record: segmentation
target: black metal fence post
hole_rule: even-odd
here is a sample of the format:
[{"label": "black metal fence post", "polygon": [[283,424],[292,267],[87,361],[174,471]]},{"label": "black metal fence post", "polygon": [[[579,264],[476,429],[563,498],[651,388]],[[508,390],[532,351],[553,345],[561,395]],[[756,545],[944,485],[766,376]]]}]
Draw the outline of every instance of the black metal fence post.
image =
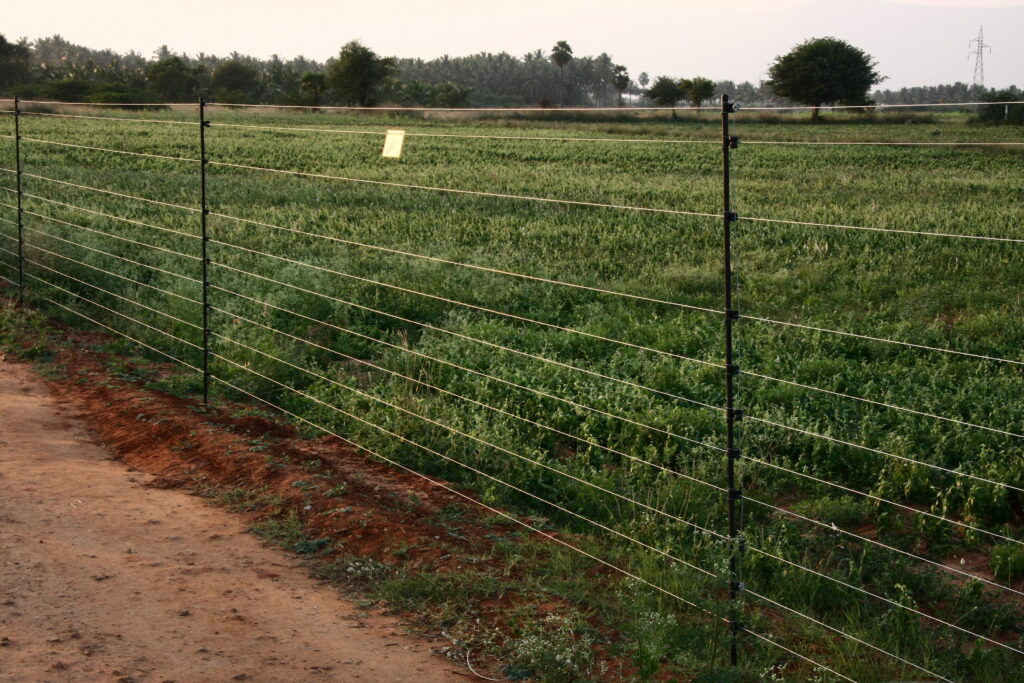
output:
[{"label": "black metal fence post", "polygon": [[209,125],[205,114],[206,100],[201,97],[199,101],[200,182],[202,273],[202,304],[203,356],[202,360],[203,382],[203,397],[204,403],[209,404],[209,396],[210,374],[209,369],[210,341],[209,314],[210,310],[209,295],[210,290],[209,271],[210,260],[208,256],[208,218],[210,211],[207,202],[207,172],[208,160],[206,150],[206,130]]},{"label": "black metal fence post", "polygon": [[14,96],[15,138],[17,217],[18,239],[18,266],[19,272],[18,291],[18,305],[23,307],[24,299],[24,240],[22,200],[23,200],[20,127],[20,103],[19,96]]},{"label": "black metal fence post", "polygon": [[730,664],[735,667],[738,663],[738,638],[743,628],[740,611],[739,598],[743,588],[740,578],[740,564],[742,551],[741,522],[737,509],[743,494],[736,476],[736,463],[740,456],[736,436],[736,422],[742,419],[742,412],[735,407],[735,380],[740,371],[734,360],[734,327],[740,313],[733,306],[732,231],[732,226],[739,218],[731,209],[731,185],[730,152],[738,146],[738,138],[730,135],[730,115],[737,110],[726,95],[722,95],[723,203],[724,285],[724,323],[727,437],[727,466],[728,516],[730,547],[729,556],[729,587],[731,632],[730,643]]}]

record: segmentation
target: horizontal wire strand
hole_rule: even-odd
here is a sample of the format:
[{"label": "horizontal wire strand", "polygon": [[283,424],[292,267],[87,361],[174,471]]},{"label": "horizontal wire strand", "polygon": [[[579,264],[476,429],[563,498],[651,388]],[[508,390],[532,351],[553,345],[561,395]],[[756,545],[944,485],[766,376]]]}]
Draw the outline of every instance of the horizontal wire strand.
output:
[{"label": "horizontal wire strand", "polygon": [[[0,247],[0,251],[16,258],[20,258],[20,256],[15,252],[2,247]],[[17,266],[3,262],[3,264],[14,269],[17,269]]]},{"label": "horizontal wire strand", "polygon": [[211,305],[211,310],[256,326],[319,349],[353,362],[366,366],[427,388],[531,425],[574,440],[624,458],[647,465],[651,467],[694,483],[698,483],[724,493],[727,489],[716,485],[624,452],[561,430],[457,393],[406,375],[366,360],[355,357],[306,339],[299,337],[233,312]]},{"label": "horizontal wire strand", "polygon": [[1024,439],[1024,435],[1001,429],[935,414],[906,407],[826,389],[793,381],[752,372],[744,371],[744,375],[779,383],[876,406],[942,421],[1015,438]]},{"label": "horizontal wire strand", "polygon": [[[42,231],[24,225],[25,230],[81,248],[101,254],[161,273],[202,285],[202,281],[188,276],[163,269],[136,261],[85,245]],[[63,223],[63,221],[39,214],[27,210],[23,213],[44,218],[59,223]]]},{"label": "horizontal wire strand", "polygon": [[239,222],[283,231],[347,245],[430,261],[474,270],[583,290],[669,306],[715,314],[725,314],[722,310],[697,306],[595,287],[537,276],[415,253],[383,246],[359,242],[330,235],[314,233],[294,228],[229,215],[213,211],[209,215]]},{"label": "horizontal wire strand", "polygon": [[72,291],[30,273],[25,273],[25,275],[41,283],[70,295],[75,298],[82,301],[158,333],[164,335],[177,342],[191,347],[198,350],[203,351],[203,347],[187,340],[181,338],[169,332],[135,319],[128,315],[115,310],[91,300],[78,293]]},{"label": "horizontal wire strand", "polygon": [[21,140],[40,144],[57,146],[109,153],[150,158],[183,162],[188,162],[199,163],[200,159],[162,155],[99,147],[87,146],[63,142],[26,137],[22,136]]},{"label": "horizontal wire strand", "polygon": [[944,626],[1018,654],[1024,655],[1024,651],[981,634],[969,630],[956,624],[931,615],[908,605],[903,604],[882,595],[854,585],[801,564],[784,558],[751,545],[747,544],[746,549],[757,553],[836,584],[876,599]]},{"label": "horizontal wire strand", "polygon": [[857,683],[857,681],[826,666],[804,655],[781,644],[762,634],[760,634],[748,628],[744,627],[742,632],[747,633],[772,646],[782,650],[800,659],[813,665],[818,669],[829,672],[829,673],[850,683]]},{"label": "horizontal wire strand", "polygon": [[[19,286],[17,282],[11,279],[6,277],[7,276],[0,275],[0,280],[3,280],[11,284],[13,287],[18,288]],[[9,264],[5,264],[3,265],[7,265]]]},{"label": "horizontal wire strand", "polygon": [[745,593],[792,614],[833,632],[851,641],[864,646],[903,664],[947,683],[954,683],[953,681],[922,666],[914,663],[900,656],[839,629],[808,615],[749,589],[745,589]]},{"label": "horizontal wire strand", "polygon": [[60,206],[81,212],[123,222],[129,224],[192,239],[201,239],[200,236],[185,232],[115,215],[102,212],[49,198],[36,195],[29,193],[23,193],[24,196],[51,204]]},{"label": "horizontal wire strand", "polygon": [[[74,223],[61,220],[51,216],[45,216],[25,209],[24,212],[38,217],[42,217],[72,227],[143,247],[189,259],[201,261],[200,257],[168,248],[139,241]],[[72,209],[83,211],[100,216],[123,221],[136,225],[148,227],[153,227],[136,221],[76,207],[72,205],[27,193],[22,193],[25,197]]]},{"label": "horizontal wire strand", "polygon": [[38,246],[34,244],[26,242],[25,246],[36,250],[57,258],[65,260],[126,281],[139,286],[154,290],[168,296],[174,297],[198,305],[203,305],[200,300],[172,292],[113,272],[99,267]]},{"label": "horizontal wire strand", "polygon": [[618,339],[607,337],[490,308],[416,290],[328,268],[214,239],[210,239],[209,242],[264,257],[278,260],[295,265],[381,287],[450,304],[493,315],[501,316],[521,322],[538,325],[556,330],[663,356],[717,368],[724,369],[724,365],[675,353],[652,348]]},{"label": "horizontal wire strand", "polygon": [[886,233],[920,236],[964,239],[1005,243],[1024,244],[1024,238],[1015,238],[979,235],[972,235],[926,231],[919,231],[902,229],[813,222],[750,216],[743,216],[739,219],[744,221],[812,227],[820,227]]},{"label": "horizontal wire strand", "polygon": [[[553,467],[538,460],[534,460],[508,449],[424,415],[389,402],[373,395],[309,370],[247,345],[232,338],[213,332],[215,336],[268,359],[288,366],[312,377],[343,389],[436,426],[527,463],[538,466],[554,474],[576,482],[615,497],[622,501],[635,505],[653,513],[719,539],[726,539],[724,535],[667,512],[633,499],[627,496]],[[331,408],[331,404],[303,393],[308,398]],[[222,359],[244,368],[245,367],[217,354],[213,354]],[[285,387],[288,386],[269,378],[259,375],[270,381]]]},{"label": "horizontal wire strand", "polygon": [[201,125],[197,122],[153,119],[143,119],[131,117],[101,116],[79,115],[49,113],[25,111],[20,113],[21,115],[73,119],[108,120],[151,123],[192,126],[196,126]]},{"label": "horizontal wire strand", "polygon": [[90,102],[74,102],[47,100],[27,100],[21,99],[20,104],[31,104],[74,106],[91,108],[98,107],[198,107],[197,102],[192,102],[170,103],[172,102],[126,103]]},{"label": "horizontal wire strand", "polygon": [[914,465],[924,467],[950,475],[967,478],[983,483],[1024,493],[1024,488],[1003,482],[993,480],[966,472],[960,471],[888,452],[853,442],[848,441],[755,416],[748,416],[749,420],[777,428],[868,452]]},{"label": "horizontal wire strand", "polygon": [[[123,193],[53,178],[23,171],[22,175],[26,177],[104,194],[156,205],[183,210],[195,213],[201,213],[201,209],[184,205],[156,200],[135,195]],[[180,233],[183,235],[198,238],[198,236],[187,233]],[[1,172],[8,169],[0,169]]]},{"label": "horizontal wire strand", "polygon": [[957,568],[949,566],[944,564],[865,536],[843,529],[833,524],[826,523],[798,513],[766,502],[744,493],[743,500],[750,502],[770,510],[820,527],[901,555],[906,557],[935,567],[946,572],[958,575],[968,580],[974,581],[1024,597],[1024,592]]},{"label": "horizontal wire strand", "polygon": [[709,213],[678,210],[592,202],[554,198],[550,198],[441,187],[377,180],[355,178],[319,173],[257,166],[210,160],[210,165],[281,174],[301,177],[323,179],[362,184],[456,194],[557,204],[673,215],[694,216],[720,219],[722,215]]},{"label": "horizontal wire strand", "polygon": [[1003,358],[963,351],[908,342],[832,329],[818,327],[797,323],[741,314],[740,318],[768,324],[795,328],[876,342],[889,344],[912,348],[989,361],[1018,365],[1024,365],[1024,361]]},{"label": "horizontal wire strand", "polygon": [[887,499],[883,497],[868,493],[808,474],[799,472],[755,457],[745,456],[745,460],[773,469],[784,472],[844,491],[848,493],[860,496],[896,507],[911,513],[924,516],[994,538],[1024,546],[1024,541],[1018,540],[1005,535],[983,529],[924,510],[919,510],[911,506]]},{"label": "horizontal wire strand", "polygon": [[[560,107],[556,108],[536,107],[505,108],[501,107],[480,108],[410,107],[390,107],[307,105],[252,104],[208,102],[207,107],[324,110],[375,111],[408,111],[437,112],[453,111],[468,112],[532,112],[554,114],[565,112],[597,112],[718,111],[713,107],[676,106],[672,107]],[[937,108],[991,105],[1024,104],[1024,101],[1008,100],[991,102],[978,102],[902,103],[858,105],[824,105],[816,107],[809,105],[742,106],[742,111],[799,110],[824,109],[829,110],[846,110],[916,108],[933,107]],[[92,103],[45,100],[22,100],[21,104],[38,104],[92,107],[197,107],[197,102],[101,103]],[[3,101],[14,102],[9,99]]]},{"label": "horizontal wire strand", "polygon": [[448,456],[392,431],[294,388],[272,379],[241,364],[235,362],[217,353],[210,354],[217,358],[288,390],[302,397],[322,405],[346,417],[357,421],[403,442],[417,447],[425,451],[529,497],[618,536],[711,578],[719,578],[717,575],[696,565],[671,555],[650,545],[573,511],[558,504],[536,495],[490,474]]},{"label": "horizontal wire strand", "polygon": [[[280,311],[364,340],[379,344],[398,351],[444,365],[495,382],[548,399],[554,400],[579,410],[583,410],[612,419],[677,438],[686,442],[689,438],[675,434],[654,426],[646,424],[583,404],[578,403],[557,395],[492,375],[445,360],[368,335],[271,304],[267,302],[212,284],[212,288],[272,309]],[[702,445],[717,450],[725,450],[702,442],[693,442],[697,445]]]},{"label": "horizontal wire strand", "polygon": [[281,407],[266,399],[258,396],[212,374],[211,378],[227,387],[262,403],[286,415],[371,455],[406,472],[421,478],[428,482],[462,498],[478,506],[539,534],[549,540],[568,548],[634,580],[638,581],[667,595],[716,619],[727,623],[728,620],[698,605],[659,586],[580,549],[557,537],[536,528],[507,513],[487,505],[458,490],[361,445],[286,409]]},{"label": "horizontal wire strand", "polygon": [[82,313],[72,308],[40,294],[35,294],[41,299],[59,307],[111,332],[127,339],[132,342],[149,350],[162,355],[196,372],[202,372],[200,369],[172,355],[138,340],[122,332],[97,321]]},{"label": "horizontal wire strand", "polygon": [[1024,142],[996,141],[945,141],[941,142],[915,141],[783,141],[743,140],[742,145],[768,145],[819,146],[884,146],[907,147],[1015,147],[1024,146]]},{"label": "horizontal wire strand", "polygon": [[[286,287],[345,305],[444,334],[507,352],[558,367],[662,396],[667,398],[724,412],[724,408],[717,407],[681,396],[570,364],[536,355],[489,341],[456,332],[377,309],[271,278],[212,260],[211,265]],[[639,425],[685,440],[687,438],[664,430],[640,423]]]},{"label": "horizontal wire strand", "polygon": [[[646,144],[704,144],[721,145],[720,140],[691,140],[667,138],[663,139],[578,137],[562,136],[536,136],[465,134],[451,134],[408,132],[403,132],[406,137],[500,140],[513,141],[590,142]],[[387,136],[387,131],[326,128],[314,128],[295,126],[271,126],[232,124],[213,122],[212,127],[282,131],[310,132],[334,134]]]},{"label": "horizontal wire strand", "polygon": [[713,107],[694,107],[690,106],[668,107],[569,107],[549,108],[537,107],[501,108],[497,107],[485,108],[455,107],[381,107],[290,105],[225,103],[207,103],[212,107],[237,108],[305,109],[320,110],[409,112],[528,112],[554,114],[565,112],[574,113],[592,112],[667,111],[702,111],[711,112],[718,111]]},{"label": "horizontal wire strand", "polygon": [[[582,142],[603,143],[654,144],[676,145],[681,144],[702,144],[721,145],[720,141],[716,140],[662,138],[618,138],[551,136],[419,133],[405,130],[404,137],[471,139],[514,141]],[[983,147],[1011,147],[1024,146],[1023,142],[985,141],[923,142],[911,141],[778,141],[744,140],[743,145],[882,146],[925,147],[931,146],[940,147],[972,146]],[[387,131],[328,128],[315,128],[300,126],[271,126],[247,124],[233,124],[212,122],[210,126],[225,128],[353,135],[387,136]],[[79,117],[83,118],[112,118],[110,117]]]},{"label": "horizontal wire strand", "polygon": [[160,310],[153,308],[142,303],[107,290],[96,285],[74,277],[45,265],[39,262],[26,259],[26,262],[49,271],[57,275],[74,281],[97,290],[103,293],[162,316],[200,331],[204,328],[200,326]]},{"label": "horizontal wire strand", "polygon": [[[631,572],[578,548],[555,536],[542,531],[502,511],[487,505],[432,478],[380,454],[292,412],[220,378],[213,374],[211,378],[240,393],[258,401],[328,435],[332,436],[389,464],[439,487],[491,512],[515,523],[629,578],[656,590],[724,623],[729,623],[727,619]],[[777,648],[781,649],[822,670],[827,671],[847,681],[854,680],[755,631],[744,628],[745,632]],[[441,458],[450,459],[445,456],[438,454]],[[298,390],[285,387],[294,392]],[[402,437],[398,437],[405,441],[410,441]]]},{"label": "horizontal wire strand", "polygon": [[826,110],[849,110],[880,109],[939,107],[961,107],[970,106],[993,105],[1024,104],[1024,101],[999,101],[997,102],[972,102],[914,103],[881,104],[859,105],[830,105],[826,106],[796,105],[765,106],[753,107],[743,106],[742,111],[796,110],[807,111],[815,109]]}]

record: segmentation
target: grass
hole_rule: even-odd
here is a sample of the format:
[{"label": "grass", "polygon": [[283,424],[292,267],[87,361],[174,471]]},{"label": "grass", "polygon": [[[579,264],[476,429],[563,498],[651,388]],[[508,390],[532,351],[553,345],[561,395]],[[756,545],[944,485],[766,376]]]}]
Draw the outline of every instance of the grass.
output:
[{"label": "grass", "polygon": [[[545,530],[590,534],[601,557],[681,596],[721,611],[723,579],[707,580],[603,529],[611,529],[713,573],[723,573],[729,548],[689,523],[721,533],[727,528],[722,496],[711,487],[673,476],[624,454],[721,486],[725,466],[718,452],[692,443],[725,444],[721,414],[667,397],[666,393],[714,405],[724,403],[721,371],[666,354],[722,362],[721,316],[487,272],[355,245],[374,246],[703,307],[721,308],[720,220],[458,195],[246,170],[214,164],[208,170],[213,212],[348,241],[336,242],[213,215],[210,219],[214,374],[413,469],[469,487],[485,502],[544,519]],[[749,141],[1024,141],[1020,129],[972,125],[960,114],[936,114],[900,122],[837,117],[821,127],[779,116],[740,115],[733,127],[742,144],[733,154],[734,207],[744,219],[735,227],[736,301],[743,314],[1022,361],[1024,258],[1019,245],[764,223],[758,217],[1024,239],[1019,148],[753,145]],[[747,545],[1008,643],[1020,644],[1020,623],[1003,596],[911,558],[841,536],[832,525],[941,562],[967,551],[987,554],[1000,582],[1020,575],[1020,503],[1012,491],[748,419],[740,427],[746,494],[825,523],[821,528],[746,502]],[[211,160],[436,187],[716,213],[720,208],[720,153],[714,121],[413,120],[314,114],[240,114],[214,110],[215,123],[336,129],[336,134],[213,127],[208,137]],[[748,415],[996,481],[1024,481],[1020,440],[754,377],[756,373],[1024,434],[1019,367],[746,320],[738,325],[739,403]],[[26,196],[29,287],[198,367],[197,349],[41,284],[45,280],[192,343],[200,343],[201,307],[150,287],[198,300],[202,286],[137,264],[200,278],[198,262],[40,218],[36,213],[196,256],[197,216],[192,212],[105,195],[27,176],[26,193],[192,235],[171,234]],[[760,553],[747,552],[743,578],[750,589],[931,669],[959,679],[1024,675],[1022,659]],[[193,207],[199,202],[196,165],[24,142],[27,173]],[[749,596],[748,623],[858,680],[892,680],[915,671]],[[195,127],[26,116],[24,136],[195,158]],[[680,661],[657,659],[661,665],[697,676],[721,668],[725,651],[678,601],[638,584],[635,619],[660,624]],[[340,133],[398,126],[426,134],[648,138],[664,144],[410,137],[401,161],[381,160],[379,136]],[[566,551],[564,565],[545,563],[544,587],[626,624],[620,597],[591,594],[571,576],[579,561]],[[750,672],[812,676],[806,664],[749,637],[742,656]],[[1010,542],[920,517],[814,480],[823,480],[1006,535]],[[456,305],[399,287],[654,349],[654,353]],[[149,379],[174,391],[195,392],[194,377]],[[653,668],[657,648],[636,653],[637,670]],[[64,238],[138,262],[130,263],[57,240]],[[445,533],[458,533],[458,519],[437,518]],[[11,259],[0,253],[0,274],[11,277]],[[176,113],[145,113],[171,121]]]}]

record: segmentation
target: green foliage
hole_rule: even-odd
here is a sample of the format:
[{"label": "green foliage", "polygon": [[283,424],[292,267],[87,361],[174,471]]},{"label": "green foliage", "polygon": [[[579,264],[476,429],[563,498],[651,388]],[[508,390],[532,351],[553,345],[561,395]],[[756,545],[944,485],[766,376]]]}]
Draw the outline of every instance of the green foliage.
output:
[{"label": "green foliage", "polygon": [[686,97],[691,105],[695,107],[701,107],[702,103],[714,96],[715,92],[715,83],[709,79],[699,76],[687,81],[687,87],[683,88]]},{"label": "green foliage", "polygon": [[433,86],[429,101],[430,106],[446,108],[460,108],[469,106],[469,99],[472,89],[449,81]]},{"label": "green foliage", "polygon": [[867,103],[867,95],[871,87],[881,82],[883,78],[875,69],[876,64],[868,54],[844,41],[828,37],[807,40],[794,48],[787,54],[777,57],[768,70],[768,84],[775,93],[790,100],[817,108],[824,104],[858,105]]},{"label": "green foliage", "polygon": [[218,65],[212,74],[211,85],[214,101],[229,103],[251,103],[260,101],[260,84],[259,73],[255,67],[240,58],[234,58]]},{"label": "green foliage", "polygon": [[631,79],[625,66],[615,64],[611,81],[612,85],[619,94],[619,106],[622,106],[623,100],[623,95],[629,88],[631,84]]},{"label": "green foliage", "polygon": [[[309,233],[211,218],[213,374],[410,468],[439,477],[711,610],[721,608],[722,584],[529,496],[542,498],[699,567],[723,572],[726,547],[673,517],[715,530],[727,528],[720,492],[657,467],[721,486],[722,456],[678,437],[723,445],[722,414],[668,398],[666,394],[722,405],[720,370],[566,331],[575,330],[715,362],[721,359],[721,316],[404,255],[411,254],[712,308],[721,304],[721,234],[715,220],[393,188],[290,174],[261,174],[212,164],[210,190],[217,212]],[[490,192],[714,212],[721,201],[720,157],[701,145],[625,144],[622,138],[709,140],[709,127],[695,118],[585,121],[385,119],[343,115],[216,111],[219,122],[337,129],[336,134],[219,128],[210,158],[310,173]],[[756,463],[752,458],[1019,538],[1015,498],[1005,490],[753,421],[741,423],[748,545],[999,639],[1013,632],[1014,622],[987,591],[966,592],[937,569],[831,531],[831,522],[944,563],[967,550],[988,553],[992,545],[946,524],[913,525],[910,513]],[[1024,253],[1000,244],[742,221],[733,252],[746,314],[1014,359],[1024,347],[1019,298],[1024,275]],[[737,330],[742,406],[755,416],[997,481],[1024,481],[1018,440],[760,379],[759,373],[1021,433],[1020,373],[1012,366],[742,320]],[[736,206],[746,215],[938,232],[1021,237],[1018,197],[1024,189],[1017,152],[994,147],[750,146],[734,153]],[[43,294],[196,366],[202,354],[162,332],[198,344],[202,307],[148,286],[197,300],[202,285],[139,264],[198,278],[196,261],[28,214],[31,292]],[[1001,667],[1007,679],[1021,678],[1020,664],[996,651],[978,653],[940,628],[900,621],[894,606],[750,550],[743,576],[752,589],[878,645],[897,637],[906,655],[960,680],[981,680]],[[561,600],[637,604],[636,612],[678,616],[665,666],[687,681],[722,664],[722,632],[664,594],[619,599],[614,590],[596,591],[591,566],[567,550],[537,563],[513,543],[517,527],[500,527],[492,535],[503,562]],[[110,159],[96,151],[24,144],[25,169],[34,174],[187,206],[196,205],[196,168],[166,159]],[[937,115],[914,125],[837,118],[825,129],[783,115],[767,121],[740,113],[735,126],[745,138],[781,140],[1020,141],[1020,128],[966,125],[968,114]],[[814,652],[856,680],[907,680],[908,672],[750,600],[751,628],[779,634],[781,644]],[[194,154],[194,127],[163,125],[126,138],[124,122],[36,118],[31,121],[37,137],[174,156]],[[196,235],[195,215],[160,205],[141,205],[73,187],[37,185],[34,193],[76,206]],[[197,240],[27,197],[29,211],[195,256]],[[509,139],[410,137],[400,164],[380,162],[380,137],[341,131],[383,131],[397,122],[412,132],[505,137]],[[811,670],[766,648],[745,654],[758,672],[773,666],[793,680],[810,679]],[[447,508],[433,516],[442,540],[465,534],[466,512]],[[283,519],[266,530],[292,548],[307,540]],[[410,290],[558,325],[558,330],[464,307]],[[823,529],[752,504],[755,497],[823,522]],[[637,651],[631,634],[622,656],[650,668],[659,648]],[[610,138],[617,142],[544,143],[515,136]],[[159,120],[192,121],[190,114],[146,112]],[[0,274],[11,277],[13,258],[0,252]],[[419,594],[444,596],[457,588],[429,586]],[[92,300],[151,327],[88,304]],[[83,323],[51,306],[63,323]],[[582,373],[565,366],[583,368],[629,384]],[[997,549],[1001,567],[1016,560]]]},{"label": "green foliage", "polygon": [[28,82],[31,66],[31,52],[28,46],[24,42],[12,43],[8,42],[2,34],[0,34],[0,92],[10,92],[15,86]]},{"label": "green foliage", "polygon": [[662,107],[674,107],[679,101],[683,99],[684,95],[680,82],[668,76],[658,76],[646,93],[647,97],[656,105]]},{"label": "green foliage", "polygon": [[179,56],[172,56],[150,63],[146,68],[146,77],[153,94],[157,101],[166,102],[184,102],[193,100],[197,97],[200,83],[200,77],[203,71],[201,67],[189,67]]},{"label": "green foliage", "polygon": [[[999,123],[1011,125],[1024,125],[1024,104],[993,104],[980,107],[979,119],[987,123]],[[998,91],[993,91],[985,95],[983,100],[989,102],[1008,102],[1021,100],[1019,93],[1016,89]]]},{"label": "green foliage", "polygon": [[337,58],[328,63],[326,73],[326,82],[341,103],[346,105],[371,106],[376,104],[387,80],[395,74],[395,61],[391,58],[382,58],[369,48],[364,46],[358,41],[351,41],[343,46]]},{"label": "green foliage", "polygon": [[321,97],[327,88],[326,74],[315,72],[307,72],[301,78],[301,90],[312,97],[313,103],[317,107],[320,103]]},{"label": "green foliage", "polygon": [[535,680],[545,683],[576,683],[586,679],[594,664],[594,657],[591,647],[593,642],[591,637],[584,632],[581,620],[552,614],[542,620],[528,621],[512,645],[512,666],[530,671]]},{"label": "green foliage", "polygon": [[558,41],[552,49],[550,55],[550,59],[552,63],[559,67],[560,71],[573,60],[573,50],[567,41],[562,41]]},{"label": "green foliage", "polygon": [[1001,580],[1011,583],[1019,581],[1024,575],[1024,548],[1017,544],[1007,543],[1002,543],[994,546],[992,550],[990,566],[993,574]]}]

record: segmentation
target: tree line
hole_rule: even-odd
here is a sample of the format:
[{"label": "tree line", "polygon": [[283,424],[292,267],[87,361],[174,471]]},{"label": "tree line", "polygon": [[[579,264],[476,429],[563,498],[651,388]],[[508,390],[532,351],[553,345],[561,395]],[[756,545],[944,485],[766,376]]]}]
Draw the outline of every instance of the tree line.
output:
[{"label": "tree line", "polygon": [[[202,95],[214,102],[252,104],[459,107],[611,107],[627,105],[674,107],[681,103],[699,107],[724,93],[748,105],[773,106],[795,102],[807,105],[976,101],[991,98],[992,92],[962,84],[868,92],[882,80],[870,56],[837,38],[809,39],[769,65],[769,78],[759,83],[712,80],[701,76],[686,77],[633,75],[608,54],[576,56],[568,42],[560,41],[547,51],[539,49],[518,57],[505,52],[425,59],[382,57],[356,40],[345,44],[334,58],[321,62],[303,57],[260,59],[235,52],[225,57],[201,53],[194,55],[175,53],[164,45],[149,59],[133,51],[125,54],[79,46],[58,36],[10,43],[0,34],[0,94],[47,100],[96,103],[193,101]],[[1019,91],[1013,87],[1007,93],[1017,98]]]}]

